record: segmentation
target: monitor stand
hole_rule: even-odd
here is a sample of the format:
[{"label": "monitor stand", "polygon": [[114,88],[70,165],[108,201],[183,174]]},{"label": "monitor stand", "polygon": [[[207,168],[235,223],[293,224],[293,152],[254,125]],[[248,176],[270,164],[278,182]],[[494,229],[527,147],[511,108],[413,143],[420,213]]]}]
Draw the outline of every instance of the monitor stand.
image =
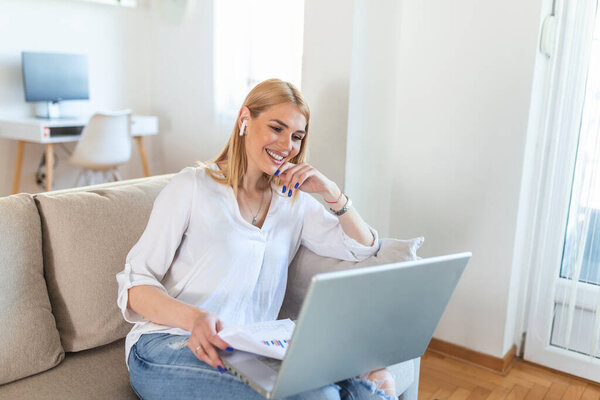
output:
[{"label": "monitor stand", "polygon": [[40,104],[37,108],[36,118],[53,119],[61,119],[60,104],[58,101],[49,101],[43,103],[43,106]]}]

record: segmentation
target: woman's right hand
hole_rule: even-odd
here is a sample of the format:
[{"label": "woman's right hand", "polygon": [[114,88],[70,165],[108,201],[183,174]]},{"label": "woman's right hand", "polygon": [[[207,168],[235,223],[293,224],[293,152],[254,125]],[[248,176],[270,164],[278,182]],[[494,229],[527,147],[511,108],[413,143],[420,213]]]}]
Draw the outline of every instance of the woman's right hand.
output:
[{"label": "woman's right hand", "polygon": [[207,311],[202,311],[194,321],[190,337],[188,341],[188,346],[197,358],[224,373],[225,368],[217,353],[215,347],[224,350],[234,350],[216,334],[223,329],[222,323],[216,315]]}]

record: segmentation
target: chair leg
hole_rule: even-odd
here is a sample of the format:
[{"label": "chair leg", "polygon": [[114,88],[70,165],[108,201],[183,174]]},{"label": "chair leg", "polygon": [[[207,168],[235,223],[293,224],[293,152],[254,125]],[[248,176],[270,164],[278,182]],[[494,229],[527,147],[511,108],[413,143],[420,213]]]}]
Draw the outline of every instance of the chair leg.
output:
[{"label": "chair leg", "polygon": [[81,169],[76,181],[75,182],[75,187],[79,187],[80,182],[83,177],[85,187],[93,185],[97,183],[105,183],[110,181],[112,176],[114,181],[118,181],[122,180],[117,168],[110,170],[102,171],[98,171],[85,169]]},{"label": "chair leg", "polygon": [[79,183],[81,179],[84,172],[84,169],[81,169],[74,184],[74,187],[79,187]]}]

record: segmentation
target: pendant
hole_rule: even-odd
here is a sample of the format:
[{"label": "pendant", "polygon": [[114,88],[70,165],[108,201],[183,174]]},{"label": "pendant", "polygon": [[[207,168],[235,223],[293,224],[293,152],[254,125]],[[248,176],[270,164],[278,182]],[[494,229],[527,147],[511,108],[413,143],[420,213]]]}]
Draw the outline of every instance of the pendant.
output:
[{"label": "pendant", "polygon": [[257,222],[257,221],[256,217],[253,217],[252,224],[252,225],[256,226]]}]

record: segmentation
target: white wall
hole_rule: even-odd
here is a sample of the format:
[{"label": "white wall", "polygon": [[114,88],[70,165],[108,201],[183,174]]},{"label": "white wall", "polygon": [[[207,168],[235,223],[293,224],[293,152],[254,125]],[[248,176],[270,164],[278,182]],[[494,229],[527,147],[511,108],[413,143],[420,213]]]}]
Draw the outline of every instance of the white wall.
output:
[{"label": "white wall", "polygon": [[391,229],[390,213],[392,209],[392,187],[396,173],[394,168],[395,154],[399,144],[398,135],[401,122],[398,117],[399,102],[402,95],[398,90],[401,77],[400,71],[403,60],[399,51],[402,38],[400,34],[401,20],[401,0],[383,0],[375,2],[366,0],[356,0],[355,5],[351,70],[346,169],[347,194],[352,197],[356,208],[362,213],[368,223],[377,229],[382,237],[388,236]]},{"label": "white wall", "polygon": [[350,62],[352,47],[354,6],[352,1],[342,0],[305,0],[303,61],[302,70],[302,92],[311,110],[309,149],[309,162],[344,189],[348,119],[348,102],[350,79]]},{"label": "white wall", "polygon": [[513,272],[513,255],[529,108],[542,0],[527,2],[512,0],[501,2],[485,2],[465,0],[459,2],[404,0],[401,37],[401,101],[398,114],[400,143],[389,156],[395,159],[395,178],[392,185],[391,235],[402,237],[423,235],[427,238],[420,254],[426,256],[467,250],[473,252],[473,257],[458,286],[435,334],[437,338],[501,358],[514,342],[514,335],[505,328],[514,323],[514,308],[509,306],[511,279]]},{"label": "white wall", "polygon": [[[147,7],[132,9],[91,3],[59,0],[2,0],[0,6],[0,114],[12,116],[31,115],[34,111],[30,103],[25,103],[23,94],[20,51],[79,52],[88,54],[90,81],[90,101],[64,102],[64,113],[88,113],[96,110],[130,108],[137,114],[149,114],[152,110],[152,98],[150,94],[150,43],[147,39],[149,11]],[[16,141],[0,139],[0,196],[7,196],[11,192],[16,149]],[[33,144],[26,144],[20,190],[30,192],[42,191],[35,184],[34,177],[44,146]],[[55,188],[64,188],[72,186],[79,171],[67,165],[68,154],[59,146],[55,151],[59,161],[55,176]],[[134,147],[131,161],[121,169],[124,178],[138,177],[143,175],[136,146]],[[153,137],[146,141],[146,149],[151,155],[151,171],[155,170],[156,157],[153,144]],[[66,148],[71,151],[75,144],[67,144]]]},{"label": "white wall", "polygon": [[190,1],[189,15],[179,24],[164,23],[156,9],[157,1],[151,2],[151,39],[152,89],[153,109],[161,121],[161,132],[159,137],[163,161],[162,172],[175,172],[198,161],[204,161],[214,159],[225,145],[229,137],[235,121],[219,121],[214,112],[213,61],[213,2],[209,0]]},{"label": "white wall", "polygon": [[501,358],[515,342],[518,279],[511,279],[520,274],[513,266],[519,200],[524,161],[528,116],[542,0],[525,3],[514,0],[506,2],[485,2],[466,0],[458,2],[407,0],[376,2],[356,0],[350,96],[346,185],[362,215],[385,236],[406,238],[424,235],[426,239],[419,255],[430,256],[462,251],[473,251],[473,257],[458,286],[434,336],[440,339]]}]

